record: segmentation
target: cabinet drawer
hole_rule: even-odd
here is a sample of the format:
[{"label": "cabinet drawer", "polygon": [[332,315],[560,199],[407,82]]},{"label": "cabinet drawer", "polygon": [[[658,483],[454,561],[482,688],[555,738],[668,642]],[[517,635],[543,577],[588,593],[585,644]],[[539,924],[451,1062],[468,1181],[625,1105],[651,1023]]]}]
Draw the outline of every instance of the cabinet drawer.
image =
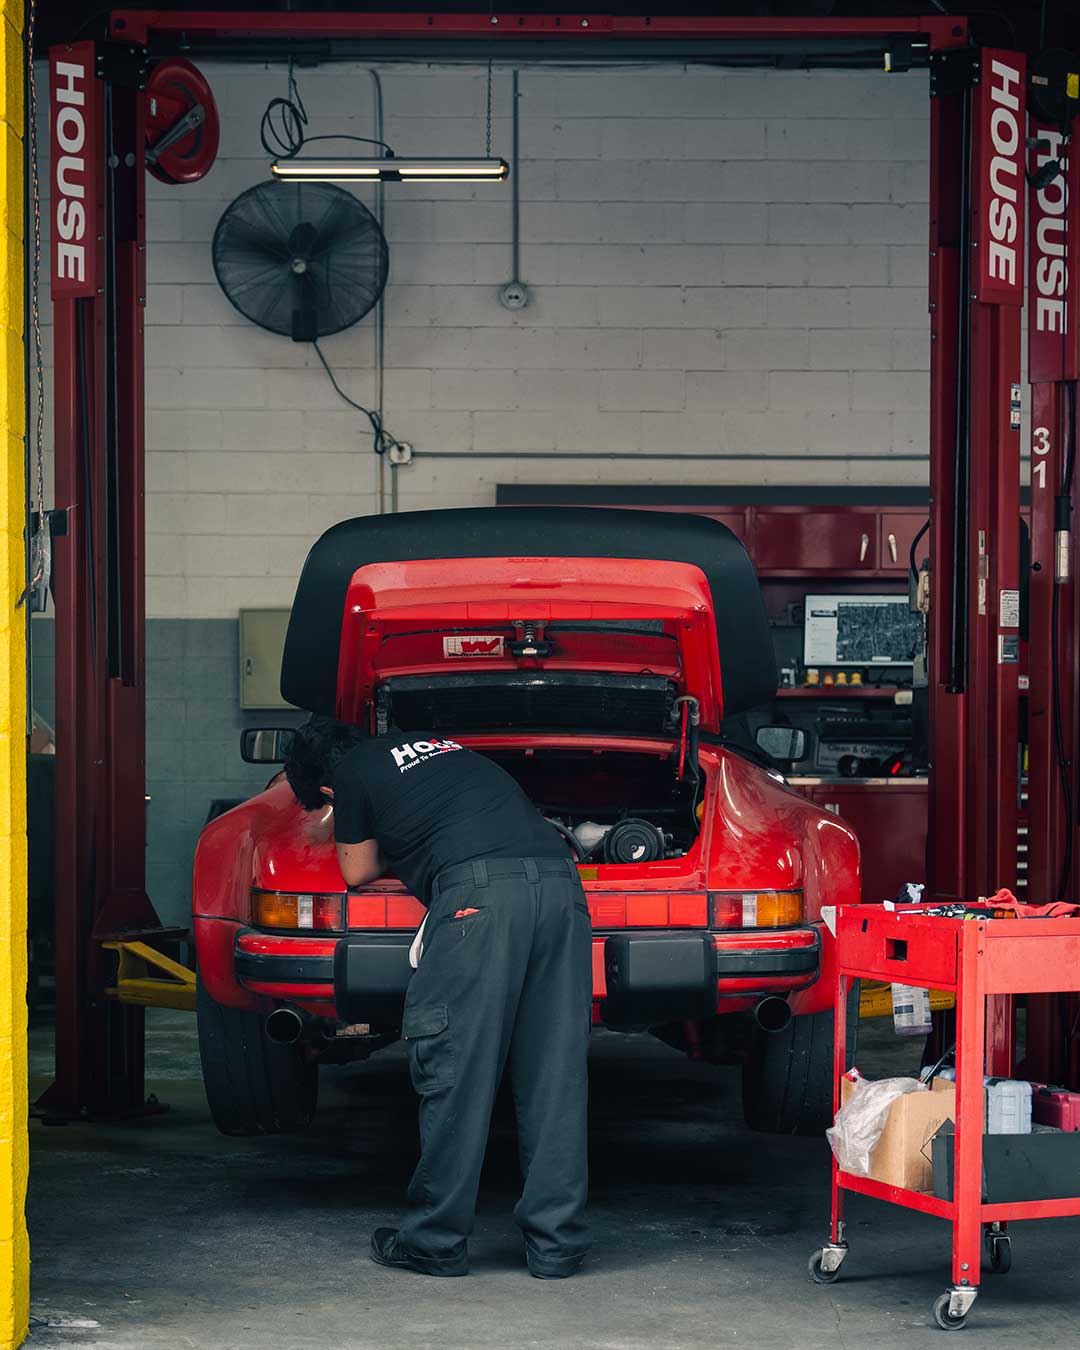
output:
[{"label": "cabinet drawer", "polygon": [[872,572],[878,568],[878,515],[873,512],[802,510],[787,511],[756,510],[754,517],[750,552],[758,569],[790,572],[803,571]]},{"label": "cabinet drawer", "polygon": [[[881,515],[880,522],[880,565],[883,570],[906,573],[910,565],[910,549],[913,541],[928,519],[927,512],[888,512]],[[921,539],[917,555],[917,564],[929,554],[929,538],[928,534]]]},{"label": "cabinet drawer", "polygon": [[917,925],[904,921],[904,917],[884,910],[867,916],[854,907],[839,915],[837,935],[840,959],[843,965],[884,981],[938,988],[951,988],[956,984],[958,966],[957,925],[949,920],[920,920]]}]

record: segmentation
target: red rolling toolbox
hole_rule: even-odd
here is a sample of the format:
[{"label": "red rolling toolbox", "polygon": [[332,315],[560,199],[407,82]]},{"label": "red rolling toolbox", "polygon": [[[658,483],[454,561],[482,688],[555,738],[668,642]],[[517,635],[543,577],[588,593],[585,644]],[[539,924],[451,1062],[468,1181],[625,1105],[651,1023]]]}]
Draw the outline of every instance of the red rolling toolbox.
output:
[{"label": "red rolling toolbox", "polygon": [[[948,1199],[846,1173],[833,1161],[830,1242],[811,1257],[810,1274],[817,1283],[834,1283],[848,1251],[843,1222],[844,1192],[856,1192],[947,1219],[952,1227],[952,1285],[934,1302],[933,1317],[942,1329],[963,1328],[978,1292],[983,1247],[992,1271],[1003,1274],[1011,1265],[1010,1237],[1003,1226],[1010,1220],[1080,1215],[1080,1176],[1076,1195],[1052,1199],[1019,1199],[988,1204],[983,1198],[984,1079],[988,996],[1080,991],[1080,919],[960,920],[862,905],[838,908],[836,917],[834,1111],[840,1106],[840,1080],[847,1068],[845,1008],[851,979],[864,979],[953,991],[956,997],[956,1116],[952,1199]],[[1060,1145],[1061,1135],[1039,1136]]]},{"label": "red rolling toolbox", "polygon": [[1080,1132],[1080,1094],[1051,1086],[1033,1083],[1032,1112],[1032,1120],[1036,1123],[1053,1127],[1068,1132]]}]

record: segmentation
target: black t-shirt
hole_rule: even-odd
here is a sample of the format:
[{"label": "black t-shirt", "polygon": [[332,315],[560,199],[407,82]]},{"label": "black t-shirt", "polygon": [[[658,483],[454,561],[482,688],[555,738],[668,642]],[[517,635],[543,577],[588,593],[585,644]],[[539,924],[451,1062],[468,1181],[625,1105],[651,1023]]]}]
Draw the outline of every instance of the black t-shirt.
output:
[{"label": "black t-shirt", "polygon": [[333,777],[335,841],[345,845],[376,839],[392,870],[425,905],[429,902],[431,883],[442,868],[481,858],[569,857],[567,846],[506,771],[482,755],[433,734],[399,732],[362,742],[341,761]]}]

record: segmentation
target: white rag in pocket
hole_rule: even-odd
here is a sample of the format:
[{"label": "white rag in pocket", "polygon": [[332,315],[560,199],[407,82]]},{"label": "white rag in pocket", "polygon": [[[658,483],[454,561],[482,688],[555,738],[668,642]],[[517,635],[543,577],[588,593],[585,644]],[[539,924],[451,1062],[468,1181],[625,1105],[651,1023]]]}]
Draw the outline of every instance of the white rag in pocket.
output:
[{"label": "white rag in pocket", "polygon": [[409,950],[409,960],[410,966],[415,970],[418,966],[423,954],[423,940],[428,914],[425,914],[425,917],[417,931]]}]

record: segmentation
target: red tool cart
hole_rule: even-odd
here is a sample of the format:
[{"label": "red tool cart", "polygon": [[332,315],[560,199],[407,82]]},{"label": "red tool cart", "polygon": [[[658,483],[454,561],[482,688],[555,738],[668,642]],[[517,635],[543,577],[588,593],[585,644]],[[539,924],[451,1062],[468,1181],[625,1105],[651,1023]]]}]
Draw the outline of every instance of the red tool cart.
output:
[{"label": "red tool cart", "polygon": [[[833,1162],[830,1242],[811,1257],[810,1272],[817,1283],[833,1283],[847,1254],[843,1217],[844,1191],[853,1191],[950,1220],[952,1227],[952,1284],[933,1304],[934,1321],[944,1329],[962,1328],[978,1293],[983,1245],[992,1271],[1004,1274],[1012,1260],[1006,1221],[1080,1215],[1080,1194],[1054,1199],[1019,1199],[987,1204],[983,1199],[984,1080],[987,1034],[988,996],[1080,991],[1080,919],[952,919],[862,905],[839,908],[836,923],[836,1004],[834,1075],[834,1112],[840,1105],[840,1079],[847,1068],[845,1017],[850,980],[861,978],[950,991],[956,995],[956,1106],[953,1198],[947,1199],[844,1172]],[[1059,1134],[1033,1138],[1064,1142]]]}]

